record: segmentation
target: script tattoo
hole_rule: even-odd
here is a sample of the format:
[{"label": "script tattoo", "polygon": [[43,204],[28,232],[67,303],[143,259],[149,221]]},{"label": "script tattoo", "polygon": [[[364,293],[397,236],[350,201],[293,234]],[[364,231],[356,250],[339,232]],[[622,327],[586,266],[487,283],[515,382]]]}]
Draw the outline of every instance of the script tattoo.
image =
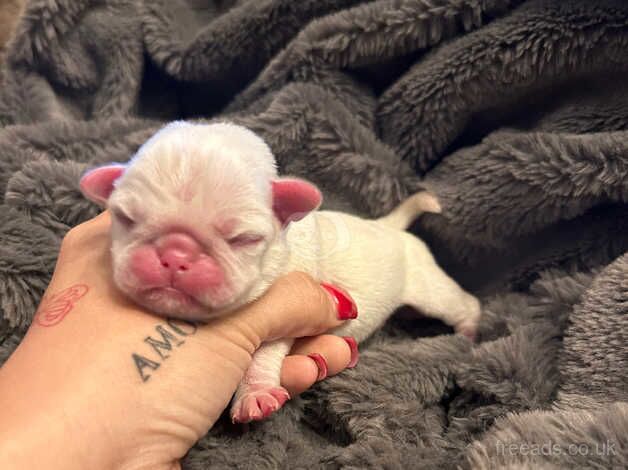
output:
[{"label": "script tattoo", "polygon": [[74,307],[77,301],[81,299],[89,290],[88,286],[84,284],[75,284],[65,289],[50,296],[44,296],[35,317],[36,323],[41,326],[48,327],[53,326],[61,322],[65,317]]},{"label": "script tattoo", "polygon": [[165,324],[159,324],[155,326],[156,335],[144,337],[144,342],[147,346],[148,353],[141,354],[134,351],[131,356],[141,380],[145,382],[151,378],[151,371],[157,370],[163,361],[169,358],[174,349],[182,346],[185,342],[184,338],[195,334],[198,328],[196,324],[188,321],[171,319],[167,319]]}]

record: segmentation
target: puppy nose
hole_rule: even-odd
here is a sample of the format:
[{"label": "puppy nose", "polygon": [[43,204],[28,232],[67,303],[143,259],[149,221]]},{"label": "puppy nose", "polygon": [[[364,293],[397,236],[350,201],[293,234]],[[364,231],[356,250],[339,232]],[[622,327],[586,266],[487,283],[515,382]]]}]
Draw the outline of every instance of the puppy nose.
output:
[{"label": "puppy nose", "polygon": [[173,272],[187,271],[190,267],[199,257],[202,251],[200,245],[195,239],[188,235],[183,233],[171,233],[160,238],[156,243],[160,262],[163,267]]}]

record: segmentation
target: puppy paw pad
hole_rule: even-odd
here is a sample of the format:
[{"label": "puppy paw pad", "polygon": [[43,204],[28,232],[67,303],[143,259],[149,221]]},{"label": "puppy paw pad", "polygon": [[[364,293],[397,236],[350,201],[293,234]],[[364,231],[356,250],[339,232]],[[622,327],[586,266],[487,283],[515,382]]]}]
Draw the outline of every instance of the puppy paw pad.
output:
[{"label": "puppy paw pad", "polygon": [[235,423],[246,423],[264,419],[268,417],[283,406],[290,397],[289,393],[283,387],[271,386],[256,384],[250,384],[246,389],[236,400],[232,405],[231,414],[232,421]]}]

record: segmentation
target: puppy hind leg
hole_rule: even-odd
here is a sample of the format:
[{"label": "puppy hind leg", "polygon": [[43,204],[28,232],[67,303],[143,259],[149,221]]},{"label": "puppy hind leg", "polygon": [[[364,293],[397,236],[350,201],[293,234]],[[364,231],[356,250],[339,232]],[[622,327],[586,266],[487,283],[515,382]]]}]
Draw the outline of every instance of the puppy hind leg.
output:
[{"label": "puppy hind leg", "polygon": [[426,315],[440,320],[454,328],[456,332],[474,340],[477,333],[477,328],[481,314],[481,305],[477,298],[464,290],[439,267],[426,245],[422,241],[415,239],[417,243],[407,244],[407,265],[406,280],[404,292],[404,303],[411,306]]},{"label": "puppy hind leg", "polygon": [[290,396],[287,390],[280,385],[280,379],[283,360],[292,347],[293,340],[278,340],[263,345],[254,353],[253,360],[237,390],[231,405],[231,417],[233,422],[245,423],[252,421],[265,419],[283,406]]}]

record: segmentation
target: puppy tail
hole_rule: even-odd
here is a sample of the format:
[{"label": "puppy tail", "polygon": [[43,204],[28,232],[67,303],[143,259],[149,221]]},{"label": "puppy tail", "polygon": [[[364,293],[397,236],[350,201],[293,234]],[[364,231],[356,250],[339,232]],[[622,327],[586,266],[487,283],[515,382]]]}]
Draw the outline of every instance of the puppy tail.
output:
[{"label": "puppy tail", "polygon": [[403,230],[407,229],[416,218],[424,212],[437,213],[441,213],[441,207],[435,195],[427,191],[422,191],[412,195],[401,203],[387,215],[376,220],[395,229]]}]

